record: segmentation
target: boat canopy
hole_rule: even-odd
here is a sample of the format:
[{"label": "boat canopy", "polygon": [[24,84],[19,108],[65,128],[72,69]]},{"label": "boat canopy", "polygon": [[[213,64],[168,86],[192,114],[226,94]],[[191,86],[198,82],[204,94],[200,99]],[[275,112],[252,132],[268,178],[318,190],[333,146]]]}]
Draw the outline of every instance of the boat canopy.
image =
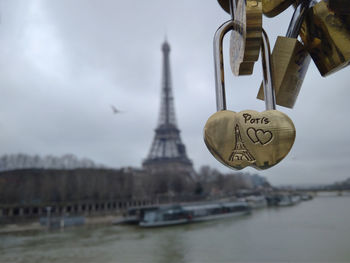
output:
[{"label": "boat canopy", "polygon": [[227,203],[223,204],[223,207],[229,208],[230,207],[247,206],[248,206],[248,204],[244,202],[234,202],[230,203]]},{"label": "boat canopy", "polygon": [[208,204],[206,205],[188,206],[184,206],[183,209],[187,211],[201,210],[206,209],[212,209],[221,208],[222,206],[218,204]]}]

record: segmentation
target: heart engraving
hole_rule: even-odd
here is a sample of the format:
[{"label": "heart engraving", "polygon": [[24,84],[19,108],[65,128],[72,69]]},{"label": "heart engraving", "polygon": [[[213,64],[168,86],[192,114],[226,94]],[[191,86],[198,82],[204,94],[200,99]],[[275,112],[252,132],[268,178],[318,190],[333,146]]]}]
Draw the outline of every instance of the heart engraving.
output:
[{"label": "heart engraving", "polygon": [[204,129],[204,140],[209,150],[218,161],[231,168],[238,169],[242,169],[248,166],[251,166],[257,169],[266,169],[275,165],[285,157],[293,146],[296,134],[294,125],[291,119],[285,114],[276,110],[271,110],[260,112],[248,110],[237,113],[236,112],[224,110],[213,114],[208,120]]},{"label": "heart engraving", "polygon": [[262,145],[264,145],[268,143],[272,140],[273,136],[271,131],[264,131],[261,129],[260,129],[256,131],[256,134],[259,141]]},{"label": "heart engraving", "polygon": [[251,127],[247,129],[247,134],[250,140],[254,143],[258,143],[259,141],[258,137],[257,139],[256,130],[253,128]]},{"label": "heart engraving", "polygon": [[273,138],[272,132],[268,130],[266,131],[265,131],[261,129],[256,130],[255,128],[251,127],[247,129],[247,134],[253,143],[259,143],[263,145],[264,145],[270,142]]}]

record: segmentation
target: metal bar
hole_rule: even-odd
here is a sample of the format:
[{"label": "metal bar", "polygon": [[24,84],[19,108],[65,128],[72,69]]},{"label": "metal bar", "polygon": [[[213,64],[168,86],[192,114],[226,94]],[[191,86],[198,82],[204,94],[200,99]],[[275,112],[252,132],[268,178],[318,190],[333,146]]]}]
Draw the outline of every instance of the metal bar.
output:
[{"label": "metal bar", "polygon": [[236,0],[229,0],[230,13],[231,15],[232,20],[234,20],[234,16],[236,8],[237,5]]},{"label": "metal bar", "polygon": [[215,81],[216,95],[216,99],[217,111],[226,110],[226,102],[225,87],[224,72],[223,49],[223,39],[225,35],[228,31],[233,30],[236,25],[235,21],[229,20],[220,26],[215,33],[214,38],[213,49],[214,53]]},{"label": "metal bar", "polygon": [[294,12],[287,31],[286,37],[293,38],[297,38],[299,34],[302,24],[306,15],[308,9],[314,5],[318,2],[314,0],[304,0],[297,6]]},{"label": "metal bar", "polygon": [[[225,83],[224,69],[223,52],[223,39],[226,33],[231,30],[235,30],[239,33],[239,25],[233,21],[229,20],[220,26],[217,30],[214,36],[214,43],[213,47],[214,55],[215,79],[216,97],[216,101],[217,111],[226,110],[227,108],[226,104]],[[271,110],[276,109],[276,103],[274,87],[272,75],[271,57],[270,46],[267,34],[263,29],[262,32],[262,47],[261,45],[262,53],[263,79],[264,92],[265,100],[266,110]]]},{"label": "metal bar", "polygon": [[262,52],[262,58],[263,78],[264,98],[265,102],[266,110],[275,110],[276,108],[276,103],[274,85],[272,75],[272,71],[271,55],[270,46],[269,42],[268,37],[264,29],[262,29],[262,44],[261,48]]}]

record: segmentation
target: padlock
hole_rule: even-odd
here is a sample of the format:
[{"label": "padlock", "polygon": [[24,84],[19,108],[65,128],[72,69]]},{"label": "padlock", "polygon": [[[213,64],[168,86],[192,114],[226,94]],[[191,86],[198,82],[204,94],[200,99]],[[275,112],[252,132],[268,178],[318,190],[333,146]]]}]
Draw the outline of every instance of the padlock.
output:
[{"label": "padlock", "polygon": [[276,16],[281,13],[296,1],[297,0],[262,0],[262,6],[263,14],[268,17],[272,17]]},{"label": "padlock", "polygon": [[230,0],[218,0],[218,2],[223,9],[228,13],[230,14],[231,13],[230,10]]},{"label": "padlock", "polygon": [[350,4],[349,0],[327,0],[329,8],[333,10],[333,11],[339,15],[349,15],[350,13]]},{"label": "padlock", "polygon": [[327,76],[347,66],[350,62],[350,32],[346,24],[339,15],[338,15],[328,7],[326,2],[322,1],[315,5],[308,11],[301,29],[300,35],[304,43],[319,71],[322,76]]},{"label": "padlock", "polygon": [[[286,37],[278,37],[272,53],[273,77],[275,85],[276,103],[281,106],[293,108],[296,101],[304,79],[310,63],[311,58],[308,52],[303,45],[297,40],[303,20],[308,9],[309,9],[310,1],[305,1],[299,4],[295,10],[287,32]],[[261,85],[257,98],[263,100],[264,98],[264,92],[263,85]]]},{"label": "padlock", "polygon": [[233,74],[237,76],[242,75],[248,75],[252,74],[255,62],[258,60],[260,47],[262,24],[262,0],[217,0],[222,8],[231,15],[231,19],[241,24],[241,32],[233,31],[231,35],[230,48],[230,63]]},{"label": "padlock", "polygon": [[230,63],[233,74],[237,76],[242,75],[248,75],[252,74],[255,62],[258,61],[261,42],[262,20],[262,0],[229,0],[230,8],[230,12],[233,20],[240,25],[240,32],[234,30],[231,35],[230,42]]},{"label": "padlock", "polygon": [[348,30],[350,30],[350,15],[342,15],[344,16],[340,16],[342,21],[347,29]]},{"label": "padlock", "polygon": [[[281,13],[291,5],[297,2],[297,0],[262,0],[262,11],[264,15],[268,17],[272,17],[276,16]],[[228,13],[230,14],[231,13],[230,6],[230,0],[218,0],[218,2],[223,9]]]},{"label": "padlock", "polygon": [[262,33],[262,46],[261,44],[265,95],[266,111],[260,112],[249,110],[242,111],[237,113],[226,109],[223,51],[223,39],[226,33],[231,30],[240,30],[240,25],[232,21],[228,21],[221,26],[216,32],[214,38],[214,53],[216,96],[217,112],[210,117],[206,123],[204,130],[204,140],[207,147],[214,157],[223,164],[234,169],[242,169],[248,166],[251,166],[257,169],[267,169],[277,164],[288,154],[294,143],[296,133],[294,125],[291,119],[285,114],[275,109],[276,105],[274,99],[273,82],[271,71],[270,51],[268,38],[264,30]]}]

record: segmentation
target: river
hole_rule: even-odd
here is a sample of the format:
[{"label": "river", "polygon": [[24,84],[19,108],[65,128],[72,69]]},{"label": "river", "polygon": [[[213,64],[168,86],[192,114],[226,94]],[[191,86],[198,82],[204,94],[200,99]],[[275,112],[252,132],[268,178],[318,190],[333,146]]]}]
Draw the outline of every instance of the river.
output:
[{"label": "river", "polygon": [[292,207],[258,209],[250,215],[234,218],[195,224],[152,229],[142,229],[132,226],[87,226],[47,232],[25,232],[0,236],[0,262],[31,262],[35,263],[48,262],[80,263],[139,262],[177,262],[275,262],[350,262],[350,196],[342,197],[318,197],[311,201],[304,202]]}]

